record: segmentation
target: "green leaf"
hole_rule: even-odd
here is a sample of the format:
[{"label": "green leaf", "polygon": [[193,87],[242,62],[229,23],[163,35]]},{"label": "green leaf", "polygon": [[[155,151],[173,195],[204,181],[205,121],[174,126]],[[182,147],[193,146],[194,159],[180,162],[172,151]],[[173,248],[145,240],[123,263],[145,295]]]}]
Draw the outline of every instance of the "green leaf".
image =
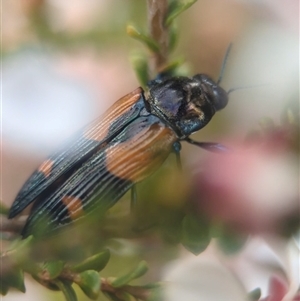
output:
[{"label": "green leaf", "polygon": [[148,62],[147,58],[143,55],[139,54],[135,53],[137,54],[133,54],[130,56],[131,64],[132,64],[137,77],[139,82],[144,89],[146,87],[149,80],[149,73]]},{"label": "green leaf", "polygon": [[60,289],[56,284],[54,281],[58,280],[58,279],[50,281],[45,280],[40,278],[39,276],[35,274],[31,274],[32,278],[36,280],[37,282],[45,287],[50,290],[57,291],[61,290]]},{"label": "green leaf", "polygon": [[5,256],[11,256],[15,262],[19,263],[20,264],[26,263],[28,257],[27,254],[29,250],[29,248],[32,243],[34,239],[34,237],[32,236],[30,236],[25,239],[17,239],[15,240],[11,243]]},{"label": "green leaf", "polygon": [[78,280],[76,279],[75,281],[80,287],[85,294],[91,299],[97,299],[98,297],[101,286],[101,280],[99,275],[97,271],[92,270],[88,270],[83,272],[79,274],[79,278]]},{"label": "green leaf", "polygon": [[252,301],[258,301],[260,299],[261,295],[261,289],[259,288],[257,288],[248,293],[248,299]]},{"label": "green leaf", "polygon": [[4,296],[6,295],[9,289],[9,287],[1,278],[0,281],[0,294]]},{"label": "green leaf", "polygon": [[9,252],[13,250],[17,250],[22,252],[23,250],[28,248],[31,243],[33,242],[34,238],[32,235],[24,239],[17,239],[13,241],[9,247]]},{"label": "green leaf", "polygon": [[161,285],[160,287],[153,289],[150,291],[150,295],[147,299],[147,301],[159,301],[163,300],[163,291]]},{"label": "green leaf", "polygon": [[177,46],[178,38],[179,34],[176,25],[175,27],[174,25],[170,27],[169,32],[169,52],[172,52],[175,48],[176,44]]},{"label": "green leaf", "polygon": [[153,282],[155,283],[150,283],[140,286],[141,288],[148,289],[155,289],[160,288],[162,287],[162,283],[158,282]]},{"label": "green leaf", "polygon": [[198,0],[193,0],[189,1],[185,2],[187,3],[182,3],[178,1],[172,1],[169,7],[169,11],[168,16],[165,23],[167,25],[165,26],[170,26],[171,24],[174,20],[177,17],[195,3]]},{"label": "green leaf", "polygon": [[76,272],[79,273],[84,272],[82,271],[90,270],[101,271],[107,264],[110,258],[110,252],[109,250],[105,250],[88,258],[81,263],[72,267],[71,269]]},{"label": "green leaf", "polygon": [[103,292],[104,295],[109,299],[113,301],[124,301],[113,294],[114,293]]},{"label": "green leaf", "polygon": [[69,281],[61,280],[60,280],[57,279],[52,281],[63,293],[66,299],[66,301],[77,301],[77,297],[75,292],[73,288],[72,287],[71,283]]},{"label": "green leaf", "polygon": [[43,267],[43,270],[47,271],[48,274],[50,279],[54,279],[58,277],[61,273],[64,267],[65,263],[66,262],[60,261],[49,261],[45,263]]},{"label": "green leaf", "polygon": [[125,275],[119,277],[112,281],[111,285],[116,288],[119,287],[121,287],[127,284],[131,281],[144,275],[148,270],[148,266],[146,262],[145,261],[141,261],[135,269],[129,273]]},{"label": "green leaf", "polygon": [[181,238],[181,242],[185,248],[194,254],[197,255],[205,250],[209,243],[210,242],[209,227],[208,223],[202,218],[191,215],[186,215],[183,220],[182,223]]},{"label": "green leaf", "polygon": [[4,284],[8,286],[8,287],[12,287],[17,289],[22,292],[25,293],[26,290],[24,282],[24,275],[23,270],[19,268],[14,268],[9,274],[5,275]]},{"label": "green leaf", "polygon": [[137,299],[133,296],[130,294],[126,292],[123,292],[121,295],[121,299],[125,301],[137,301]]},{"label": "green leaf", "polygon": [[180,66],[184,63],[184,59],[182,58],[178,58],[178,59],[173,61],[166,65],[166,67],[161,71],[163,72],[167,72],[171,74],[175,74],[179,66]]},{"label": "green leaf", "polygon": [[218,241],[218,244],[223,251],[224,253],[231,254],[238,252],[244,245],[247,239],[247,236],[243,236],[227,229],[224,229],[217,241]]},{"label": "green leaf", "polygon": [[128,24],[126,30],[128,35],[133,38],[138,40],[144,44],[153,52],[159,52],[159,46],[156,42],[156,41],[142,33],[133,26]]}]

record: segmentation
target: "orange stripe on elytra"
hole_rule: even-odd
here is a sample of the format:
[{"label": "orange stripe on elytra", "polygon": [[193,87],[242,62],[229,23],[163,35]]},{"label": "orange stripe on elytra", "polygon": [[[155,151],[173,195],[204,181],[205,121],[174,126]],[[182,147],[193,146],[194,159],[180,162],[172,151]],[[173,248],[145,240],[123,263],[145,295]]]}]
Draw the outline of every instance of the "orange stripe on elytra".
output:
[{"label": "orange stripe on elytra", "polygon": [[83,215],[84,213],[81,199],[71,196],[64,196],[62,199],[62,201],[67,208],[69,215],[69,217],[73,220],[74,220]]},{"label": "orange stripe on elytra", "polygon": [[110,125],[117,118],[118,118],[127,112],[138,100],[141,97],[142,89],[138,88],[121,98],[117,101],[105,112],[103,116],[94,121],[89,128],[83,135],[88,139],[99,141],[103,141],[107,137]]},{"label": "orange stripe on elytra", "polygon": [[45,161],[39,166],[38,171],[43,173],[46,176],[44,177],[49,177],[50,174],[53,166],[54,165],[54,161],[53,161],[49,159]]},{"label": "orange stripe on elytra", "polygon": [[129,140],[125,142],[116,145],[106,150],[105,154],[106,156],[106,167],[109,172],[117,177],[135,182],[141,181],[160,167],[172,150],[172,145],[177,139],[176,134],[171,129],[155,124],[143,131],[142,131]]}]

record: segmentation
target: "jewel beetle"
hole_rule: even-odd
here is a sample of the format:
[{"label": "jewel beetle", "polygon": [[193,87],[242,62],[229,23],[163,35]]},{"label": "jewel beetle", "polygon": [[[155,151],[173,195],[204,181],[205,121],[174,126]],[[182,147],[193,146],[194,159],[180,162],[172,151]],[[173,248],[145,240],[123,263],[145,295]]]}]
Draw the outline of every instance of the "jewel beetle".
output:
[{"label": "jewel beetle", "polygon": [[32,203],[31,211],[21,234],[24,238],[34,233],[34,229],[47,217],[45,233],[51,233],[98,210],[104,212],[114,205],[128,189],[133,189],[135,184],[143,180],[159,168],[168,156],[173,152],[179,154],[181,140],[191,143],[208,150],[219,150],[224,147],[218,143],[198,142],[191,139],[190,135],[207,125],[216,112],[224,108],[228,102],[228,93],[219,86],[220,77],[218,82],[213,81],[208,75],[198,74],[192,77],[176,76],[178,77],[165,76],[159,77],[149,83],[147,91],[138,88],[117,101],[98,119],[82,130],[79,136],[66,148],[56,153],[43,162],[40,166],[29,178],[19,192],[10,209],[9,218],[13,218]]}]

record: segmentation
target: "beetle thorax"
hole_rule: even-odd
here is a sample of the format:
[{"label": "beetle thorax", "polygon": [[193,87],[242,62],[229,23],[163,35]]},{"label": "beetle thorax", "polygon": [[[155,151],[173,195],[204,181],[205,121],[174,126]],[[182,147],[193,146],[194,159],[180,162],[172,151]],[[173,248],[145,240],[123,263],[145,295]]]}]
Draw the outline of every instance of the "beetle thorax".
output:
[{"label": "beetle thorax", "polygon": [[173,77],[152,86],[150,89],[147,100],[149,104],[151,112],[159,117],[169,126],[175,131],[179,139],[184,139],[194,132],[199,130],[207,124],[215,113],[215,109],[213,104],[199,81],[193,78],[183,77]]}]

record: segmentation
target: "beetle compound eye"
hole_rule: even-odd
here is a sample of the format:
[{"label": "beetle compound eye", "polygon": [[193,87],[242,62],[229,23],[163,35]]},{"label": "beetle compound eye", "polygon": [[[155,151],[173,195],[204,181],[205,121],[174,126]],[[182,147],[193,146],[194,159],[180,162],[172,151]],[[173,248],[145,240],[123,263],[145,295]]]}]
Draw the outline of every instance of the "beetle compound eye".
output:
[{"label": "beetle compound eye", "polygon": [[228,94],[224,89],[219,86],[215,86],[213,89],[213,103],[216,110],[217,111],[223,109],[228,103]]},{"label": "beetle compound eye", "polygon": [[208,76],[204,74],[198,74],[193,77],[193,79],[195,79],[199,83],[203,92],[208,100],[215,109],[217,111],[222,109],[227,105],[228,101],[228,93],[221,87],[212,79]]}]

